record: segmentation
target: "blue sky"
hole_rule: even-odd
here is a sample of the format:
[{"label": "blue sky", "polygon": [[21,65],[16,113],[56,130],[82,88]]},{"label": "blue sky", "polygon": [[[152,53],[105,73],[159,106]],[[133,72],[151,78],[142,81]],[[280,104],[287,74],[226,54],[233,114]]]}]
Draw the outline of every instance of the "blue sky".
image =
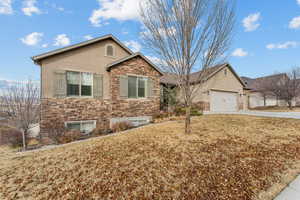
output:
[{"label": "blue sky", "polygon": [[[71,44],[77,43],[92,37],[96,37],[111,33],[135,51],[139,50],[147,55],[141,44],[140,33],[143,29],[138,19],[138,0],[20,0],[0,0],[0,23],[2,27],[0,33],[1,48],[0,59],[0,80],[25,80],[29,78],[39,80],[40,71],[38,66],[34,65],[29,57]],[[289,70],[292,66],[300,66],[300,0],[237,0],[237,22],[233,45],[230,51],[229,61],[240,76],[256,77]]]}]

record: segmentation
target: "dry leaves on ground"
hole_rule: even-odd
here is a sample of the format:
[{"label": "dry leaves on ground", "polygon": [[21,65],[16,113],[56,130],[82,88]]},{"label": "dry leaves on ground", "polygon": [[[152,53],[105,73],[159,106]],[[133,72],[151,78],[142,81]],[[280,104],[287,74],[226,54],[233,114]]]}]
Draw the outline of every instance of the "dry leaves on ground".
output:
[{"label": "dry leaves on ground", "polygon": [[276,183],[280,183],[282,175],[296,162],[300,160],[300,120],[263,118],[244,116],[225,116],[204,116],[193,119],[193,133],[189,135],[183,134],[184,122],[178,121],[146,127],[129,131],[125,134],[104,138],[99,138],[51,150],[27,154],[23,157],[0,161],[7,164],[0,166],[0,199],[140,199],[194,199],[201,200],[216,199],[221,200],[230,199],[243,200],[252,199]]}]

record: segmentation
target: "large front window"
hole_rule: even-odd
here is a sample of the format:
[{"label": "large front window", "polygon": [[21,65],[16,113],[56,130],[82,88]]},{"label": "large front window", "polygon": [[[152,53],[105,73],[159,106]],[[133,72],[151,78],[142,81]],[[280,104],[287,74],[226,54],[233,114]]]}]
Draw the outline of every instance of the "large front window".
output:
[{"label": "large front window", "polygon": [[128,78],[128,97],[131,98],[145,98],[146,96],[146,86],[147,78],[144,77],[130,76]]},{"label": "large front window", "polygon": [[80,72],[73,72],[69,71],[68,73],[67,71],[67,96],[84,96],[88,97],[92,96],[93,77],[92,73]]}]

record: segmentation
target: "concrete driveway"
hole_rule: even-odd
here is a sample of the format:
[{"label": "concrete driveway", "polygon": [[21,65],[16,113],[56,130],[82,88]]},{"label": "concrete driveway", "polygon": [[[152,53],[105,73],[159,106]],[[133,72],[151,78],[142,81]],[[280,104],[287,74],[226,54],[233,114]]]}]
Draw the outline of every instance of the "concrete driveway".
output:
[{"label": "concrete driveway", "polygon": [[283,118],[287,118],[300,119],[300,112],[272,112],[254,111],[246,111],[228,112],[213,112],[205,111],[204,114],[229,114],[246,115],[256,116],[267,117]]}]

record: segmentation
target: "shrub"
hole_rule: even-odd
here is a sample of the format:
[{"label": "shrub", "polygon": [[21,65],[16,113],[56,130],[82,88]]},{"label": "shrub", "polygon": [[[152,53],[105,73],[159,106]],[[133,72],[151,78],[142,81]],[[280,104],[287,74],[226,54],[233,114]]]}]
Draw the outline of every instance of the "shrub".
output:
[{"label": "shrub", "polygon": [[[184,107],[176,107],[174,111],[176,116],[182,116],[186,114],[186,108]],[[191,116],[201,116],[202,114],[202,112],[198,109],[194,107],[192,107],[191,110]]]},{"label": "shrub", "polygon": [[111,131],[115,133],[116,132],[124,131],[130,129],[134,127],[132,123],[127,121],[122,121],[124,122],[120,122],[114,123],[111,129],[113,130]]},{"label": "shrub", "polygon": [[94,137],[104,135],[111,133],[112,132],[108,129],[102,128],[97,128],[93,130],[90,134],[93,138]]},{"label": "shrub", "polygon": [[62,134],[64,135],[59,136],[57,140],[58,140],[58,143],[63,144],[75,141],[81,138],[82,135],[80,131],[76,130],[68,130],[70,131],[66,131]]},{"label": "shrub", "polygon": [[[65,132],[67,132],[67,130],[63,124],[56,123],[51,127],[52,128],[48,130],[48,137],[55,143],[60,143],[59,139],[60,140],[65,134]],[[50,141],[46,142],[49,143],[49,142]]]},{"label": "shrub", "polygon": [[157,113],[156,113],[152,116],[153,120],[157,119],[161,119],[166,118],[174,114],[172,113],[170,113],[165,111],[161,111]]},{"label": "shrub", "polygon": [[79,130],[70,130],[65,127],[62,123],[54,123],[51,128],[52,129],[48,130],[48,137],[50,140],[43,141],[42,143],[48,145],[52,143],[59,144],[63,144],[78,140],[79,139],[83,136]]},{"label": "shrub", "polygon": [[23,144],[22,132],[16,129],[10,128],[6,129],[1,131],[1,137],[0,141],[2,145],[5,144],[7,144],[13,147],[21,147]]}]

